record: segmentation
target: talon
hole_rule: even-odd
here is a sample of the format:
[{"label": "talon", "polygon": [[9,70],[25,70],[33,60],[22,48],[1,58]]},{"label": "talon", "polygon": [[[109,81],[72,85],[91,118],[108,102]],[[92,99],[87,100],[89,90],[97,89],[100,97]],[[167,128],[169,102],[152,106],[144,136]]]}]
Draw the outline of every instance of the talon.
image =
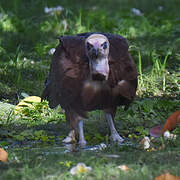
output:
[{"label": "talon", "polygon": [[123,144],[121,143],[125,140],[118,134],[112,134],[111,138],[113,142],[120,144]]},{"label": "talon", "polygon": [[64,139],[63,140],[62,142],[65,143],[72,143],[76,142],[75,135],[75,131],[73,130],[69,132],[68,136]]},{"label": "talon", "polygon": [[87,142],[84,140],[80,141],[78,143],[81,148],[84,148],[86,146]]}]

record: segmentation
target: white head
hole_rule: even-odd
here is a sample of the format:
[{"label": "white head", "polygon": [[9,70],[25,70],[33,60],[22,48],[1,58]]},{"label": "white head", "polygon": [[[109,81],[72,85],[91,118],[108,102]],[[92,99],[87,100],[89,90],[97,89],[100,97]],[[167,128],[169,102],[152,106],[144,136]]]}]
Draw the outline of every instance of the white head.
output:
[{"label": "white head", "polygon": [[103,80],[108,79],[109,71],[108,57],[109,53],[109,42],[106,36],[105,36],[101,34],[92,34],[86,39],[85,44],[85,48],[86,54],[89,60],[89,66],[91,74],[93,80]]}]

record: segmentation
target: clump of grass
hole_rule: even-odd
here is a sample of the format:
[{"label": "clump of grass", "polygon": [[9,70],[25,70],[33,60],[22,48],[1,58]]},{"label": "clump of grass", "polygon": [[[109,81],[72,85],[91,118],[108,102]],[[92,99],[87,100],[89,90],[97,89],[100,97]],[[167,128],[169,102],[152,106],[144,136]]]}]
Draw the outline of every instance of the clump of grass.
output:
[{"label": "clump of grass", "polygon": [[157,58],[154,58],[155,55],[153,55],[153,59],[152,60],[154,65],[153,66],[152,70],[152,74],[156,74],[155,75],[160,77],[161,75],[162,79],[162,83],[161,87],[162,85],[162,90],[165,91],[166,89],[166,76],[167,72],[166,68],[167,60],[169,56],[171,53],[172,52],[167,52],[162,64],[161,61],[160,62],[159,58],[155,57]]},{"label": "clump of grass", "polygon": [[[150,66],[151,70],[149,72],[149,67],[147,68],[148,70],[145,69],[143,73],[142,70],[142,59],[140,51],[138,53],[138,69],[139,73],[138,82],[138,95],[142,96],[143,95],[158,96],[162,96],[169,95],[169,91],[165,91],[169,88],[169,84],[168,83],[172,82],[171,75],[166,68],[167,64],[167,61],[170,55],[172,54],[171,51],[168,51],[163,60],[161,60],[161,57],[157,55],[154,51],[152,52],[151,53],[152,61],[153,63],[151,67]],[[175,88],[177,84],[176,82],[176,77],[174,83]]]}]

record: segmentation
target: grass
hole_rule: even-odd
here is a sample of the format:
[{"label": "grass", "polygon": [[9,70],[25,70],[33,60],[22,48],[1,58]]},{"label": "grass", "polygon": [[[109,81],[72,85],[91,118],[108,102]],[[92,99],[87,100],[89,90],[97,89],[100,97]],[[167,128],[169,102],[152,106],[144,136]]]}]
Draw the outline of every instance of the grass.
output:
[{"label": "grass", "polygon": [[[124,149],[116,147],[113,148],[113,153],[110,149],[105,151],[97,152],[79,152],[74,154],[70,153],[62,153],[63,149],[59,148],[53,149],[50,147],[46,148],[36,149],[27,150],[17,149],[11,152],[11,163],[6,164],[0,166],[3,171],[2,178],[5,179],[104,179],[105,176],[108,179],[147,179],[147,180],[151,179],[155,176],[159,175],[166,170],[171,172],[173,174],[179,175],[177,167],[177,162],[180,157],[176,153],[180,151],[170,149],[158,152],[143,152],[135,149],[129,148]],[[79,162],[83,162],[87,165],[92,167],[93,169],[90,173],[86,174],[81,174],[74,176],[70,175],[69,171],[71,167],[75,166]],[[130,168],[131,168],[130,172],[126,173],[122,171],[117,168],[120,164],[126,164]],[[106,156],[114,154],[114,153],[120,157],[116,158],[113,158]]]},{"label": "grass", "polygon": [[[31,1],[16,0],[9,2],[1,0],[0,5],[0,107],[0,146],[5,148],[9,154],[9,162],[0,164],[0,179],[105,179],[151,179],[167,171],[174,175],[180,176],[178,163],[180,159],[179,154],[179,137],[173,141],[157,139],[151,139],[152,145],[157,151],[144,151],[139,147],[139,143],[142,138],[149,135],[149,129],[155,125],[164,123],[168,116],[175,111],[180,109],[180,73],[180,55],[179,51],[180,45],[180,13],[179,9],[180,4],[178,0],[167,1],[157,0],[150,1],[146,0],[114,0],[86,1],[78,0],[60,1],[55,0],[39,1],[41,0]],[[53,56],[48,52],[58,44],[57,36],[73,34],[89,31],[117,33],[127,38],[130,52],[137,65],[139,76],[139,81],[136,101],[132,103],[131,108],[126,112],[119,107],[116,117],[116,125],[118,132],[134,145],[132,146],[112,146],[100,151],[83,150],[71,153],[64,153],[67,149],[61,144],[62,140],[68,133],[64,115],[59,107],[52,111],[46,102],[34,104],[33,108],[25,107],[21,113],[15,115],[13,108],[22,98],[22,93],[40,96],[44,86],[44,80],[48,74],[51,56]],[[93,146],[103,142],[109,143],[109,131],[101,111],[89,112],[89,120],[85,120],[85,135],[89,145]],[[83,162],[94,169],[89,173],[75,176],[71,176],[69,170],[79,162]],[[64,9],[48,14],[43,11],[45,7],[56,7],[61,5]],[[132,170],[128,173],[122,172],[116,167],[125,163]],[[142,16],[133,15],[132,7],[141,10]],[[179,126],[173,133],[180,135]],[[111,154],[119,155],[118,158],[106,156]]]}]

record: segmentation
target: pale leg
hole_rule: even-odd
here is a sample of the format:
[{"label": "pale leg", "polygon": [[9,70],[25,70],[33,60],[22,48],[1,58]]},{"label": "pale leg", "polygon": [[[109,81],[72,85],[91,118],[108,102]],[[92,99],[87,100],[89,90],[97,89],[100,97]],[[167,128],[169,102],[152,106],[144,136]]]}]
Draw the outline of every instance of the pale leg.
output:
[{"label": "pale leg", "polygon": [[82,148],[83,147],[86,145],[85,137],[84,139],[83,125],[83,120],[80,120],[78,124],[78,128],[79,140],[79,144]]},{"label": "pale leg", "polygon": [[116,143],[121,144],[124,140],[118,133],[116,129],[115,128],[113,121],[112,116],[110,113],[106,113],[106,118],[110,129],[112,141],[114,142],[118,142]]}]

